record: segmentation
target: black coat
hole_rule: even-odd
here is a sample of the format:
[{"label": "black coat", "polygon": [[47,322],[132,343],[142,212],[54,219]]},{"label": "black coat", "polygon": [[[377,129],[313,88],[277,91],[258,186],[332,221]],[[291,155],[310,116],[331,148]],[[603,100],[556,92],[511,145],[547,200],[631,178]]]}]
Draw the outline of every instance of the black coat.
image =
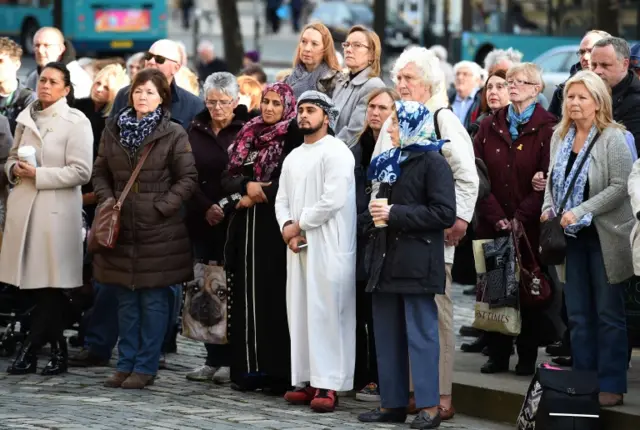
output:
[{"label": "black coat", "polygon": [[638,113],[638,108],[640,105],[640,80],[636,74],[632,71],[628,71],[628,75],[619,84],[612,88],[613,114],[613,119],[618,122],[624,125],[629,132],[634,135],[636,148],[640,153],[640,116]]},{"label": "black coat", "polygon": [[376,142],[371,129],[367,129],[360,137],[355,145],[351,149],[354,156],[355,164],[356,204],[358,216],[357,260],[356,279],[363,282],[368,279],[364,267],[364,255],[368,237],[366,233],[371,219],[368,208],[371,191],[371,182],[367,178],[367,173],[375,146]]},{"label": "black coat", "polygon": [[240,105],[234,109],[234,119],[224,128],[216,136],[211,127],[211,117],[209,112],[205,109],[194,118],[188,130],[189,139],[193,153],[198,174],[198,186],[194,192],[192,199],[187,204],[187,218],[186,223],[192,240],[196,246],[196,258],[222,262],[227,225],[226,220],[213,227],[206,222],[205,215],[207,211],[213,204],[217,204],[225,195],[221,183],[221,177],[227,166],[228,160],[228,148],[234,141],[238,133],[249,119],[249,115],[245,106]]},{"label": "black coat", "polygon": [[[547,111],[552,114],[561,119],[562,115],[562,107],[564,94],[563,94],[566,81],[558,86],[555,90],[551,101]],[[577,73],[577,72],[583,70],[579,61],[578,63],[573,65],[570,70],[570,78]]]},{"label": "black coat", "polygon": [[443,156],[438,152],[412,153],[401,164],[401,174],[388,193],[389,204],[394,205],[391,209],[387,228],[373,230],[365,259],[370,279],[366,291],[375,292],[413,294],[443,294],[445,289],[444,230],[452,226],[456,219],[456,207],[454,181],[450,167]]}]

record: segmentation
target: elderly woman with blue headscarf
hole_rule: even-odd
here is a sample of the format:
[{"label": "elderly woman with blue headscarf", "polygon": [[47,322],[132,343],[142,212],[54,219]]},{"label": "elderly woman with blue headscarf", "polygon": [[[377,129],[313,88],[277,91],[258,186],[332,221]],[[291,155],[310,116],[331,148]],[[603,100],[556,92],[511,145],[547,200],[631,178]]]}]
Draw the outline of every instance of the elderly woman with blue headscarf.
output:
[{"label": "elderly woman with blue headscarf", "polygon": [[415,390],[416,405],[421,411],[412,424],[412,428],[429,429],[439,427],[441,420],[438,409],[440,401],[439,386],[439,352],[438,315],[435,299],[435,294],[443,294],[445,289],[444,230],[452,226],[456,219],[456,205],[453,175],[447,161],[439,151],[446,141],[436,140],[431,112],[419,102],[396,102],[396,111],[389,130],[394,147],[372,160],[368,177],[381,183],[380,190],[370,204],[370,213],[377,228],[372,229],[369,247],[371,251],[368,270],[370,278],[366,291],[373,293],[372,304],[381,398],[381,408],[359,415],[361,422],[404,422],[409,401],[409,366],[407,352],[412,363],[420,363],[411,369]]}]

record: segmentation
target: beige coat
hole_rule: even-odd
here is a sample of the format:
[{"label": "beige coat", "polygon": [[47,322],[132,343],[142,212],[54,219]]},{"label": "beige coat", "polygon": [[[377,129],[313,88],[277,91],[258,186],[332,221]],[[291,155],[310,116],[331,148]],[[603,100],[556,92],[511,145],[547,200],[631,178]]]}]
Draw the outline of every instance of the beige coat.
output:
[{"label": "beige coat", "polygon": [[[0,281],[26,289],[53,288],[74,288],[82,285],[83,240],[82,235],[82,209],[81,186],[90,180],[93,156],[93,137],[90,122],[80,111],[70,108],[64,98],[38,114],[35,123],[31,116],[31,105],[18,115],[15,140],[4,169],[11,183],[16,185],[9,194],[7,205],[7,216],[3,241],[0,253]],[[11,172],[17,160],[18,147],[27,145],[35,146],[38,165],[35,178],[15,178]]]}]

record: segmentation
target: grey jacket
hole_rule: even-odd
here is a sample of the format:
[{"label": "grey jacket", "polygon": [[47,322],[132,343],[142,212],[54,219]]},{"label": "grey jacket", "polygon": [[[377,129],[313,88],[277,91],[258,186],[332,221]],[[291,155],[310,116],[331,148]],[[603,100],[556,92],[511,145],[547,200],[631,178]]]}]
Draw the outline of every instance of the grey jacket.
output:
[{"label": "grey jacket", "polygon": [[[598,141],[594,146],[590,154],[590,162],[588,175],[589,185],[589,198],[575,208],[567,208],[579,219],[589,212],[593,214],[593,221],[599,236],[606,271],[609,283],[616,284],[626,280],[633,275],[632,253],[629,244],[629,237],[634,224],[634,219],[627,190],[627,181],[632,169],[632,158],[623,133],[620,129],[609,127],[603,131]],[[551,149],[552,159],[549,166],[549,179],[555,164],[556,153],[563,141],[557,130],[551,138]],[[551,179],[547,183],[542,211],[543,213],[552,207]]]},{"label": "grey jacket", "polygon": [[357,143],[357,138],[363,129],[367,110],[367,99],[372,90],[385,87],[384,82],[378,77],[370,77],[371,68],[369,67],[362,71],[351,80],[349,74],[343,74],[337,81],[335,89],[333,93],[333,102],[340,112],[336,124],[335,132],[337,138],[341,140],[350,147]]}]

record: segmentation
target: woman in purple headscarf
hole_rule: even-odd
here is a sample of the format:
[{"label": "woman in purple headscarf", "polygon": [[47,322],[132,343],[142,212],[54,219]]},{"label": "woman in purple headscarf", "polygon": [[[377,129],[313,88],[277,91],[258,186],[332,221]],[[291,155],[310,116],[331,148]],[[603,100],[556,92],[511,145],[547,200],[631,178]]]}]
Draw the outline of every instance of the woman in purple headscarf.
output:
[{"label": "woman in purple headscarf", "polygon": [[289,152],[304,141],[296,122],[296,101],[292,88],[282,82],[265,87],[260,106],[261,114],[243,126],[230,148],[228,170],[223,176],[222,185],[228,195],[223,210],[230,216],[225,255],[229,299],[230,321],[228,333],[232,351],[231,370],[232,388],[244,391],[266,389],[278,394],[284,393],[290,387],[290,344],[286,308],[286,248],[275,216],[274,205],[282,163]]}]

